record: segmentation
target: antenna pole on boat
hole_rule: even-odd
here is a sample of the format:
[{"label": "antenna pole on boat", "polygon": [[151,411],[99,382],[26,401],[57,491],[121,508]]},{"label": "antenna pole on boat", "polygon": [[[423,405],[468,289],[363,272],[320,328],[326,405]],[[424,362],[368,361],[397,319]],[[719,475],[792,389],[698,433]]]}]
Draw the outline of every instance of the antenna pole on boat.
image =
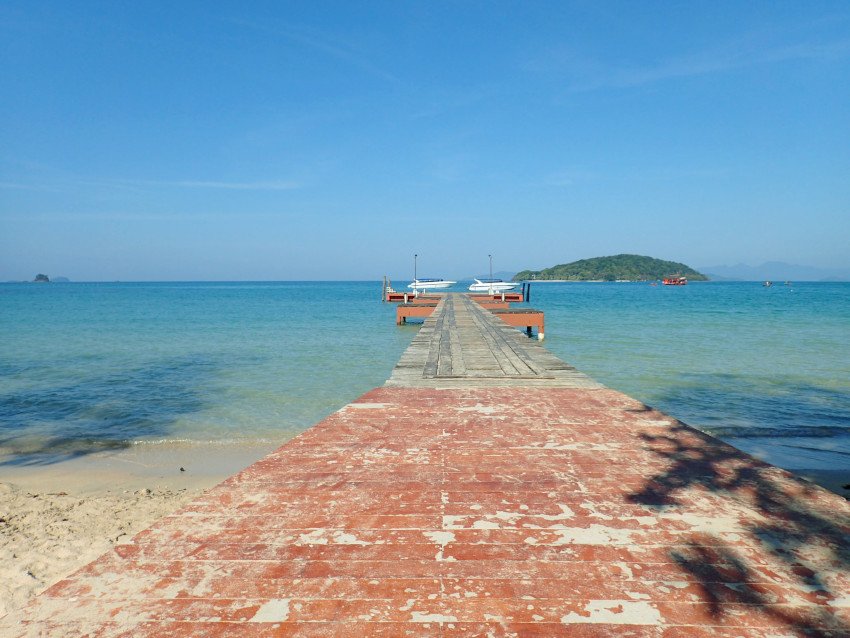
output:
[{"label": "antenna pole on boat", "polygon": [[418,258],[418,254],[414,254],[414,296],[418,296],[419,293],[417,283],[418,283],[417,262]]},{"label": "antenna pole on boat", "polygon": [[490,276],[489,282],[490,284],[489,289],[489,293],[492,297],[493,293],[493,280],[492,259],[492,255],[488,255],[490,264]]}]

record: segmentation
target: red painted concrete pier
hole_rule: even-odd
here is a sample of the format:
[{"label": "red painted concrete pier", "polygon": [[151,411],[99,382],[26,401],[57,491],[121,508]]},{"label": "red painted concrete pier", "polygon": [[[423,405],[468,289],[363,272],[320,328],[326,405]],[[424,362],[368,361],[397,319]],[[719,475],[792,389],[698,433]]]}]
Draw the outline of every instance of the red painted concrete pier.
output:
[{"label": "red painted concrete pier", "polygon": [[850,636],[850,504],[841,497],[749,456],[627,396],[602,386],[461,295],[447,295],[421,328],[384,387],[373,390],[219,486],[66,579],[0,621],[0,636],[434,636],[723,637]]}]

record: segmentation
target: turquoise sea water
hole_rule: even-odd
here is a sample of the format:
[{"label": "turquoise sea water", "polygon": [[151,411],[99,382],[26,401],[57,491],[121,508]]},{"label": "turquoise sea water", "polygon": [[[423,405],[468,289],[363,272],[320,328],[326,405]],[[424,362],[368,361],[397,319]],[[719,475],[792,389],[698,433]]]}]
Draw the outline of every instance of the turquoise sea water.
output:
[{"label": "turquoise sea water", "polygon": [[[284,282],[280,283],[192,283],[0,284],[0,451],[7,464],[49,463],[76,455],[133,445],[264,443],[285,441],[369,390],[382,385],[418,328],[395,325],[395,305],[380,302],[380,282]],[[633,283],[534,283],[530,306],[546,311],[546,347],[592,377],[784,468],[850,469],[850,283],[804,283],[766,288],[759,283],[711,283],[672,287]]]},{"label": "turquoise sea water", "polygon": [[692,282],[685,286],[654,286],[644,283],[617,283],[533,284],[531,305],[546,311],[546,345],[554,353],[600,381],[772,463],[788,469],[850,469],[850,283],[804,283],[766,287],[760,282]]},{"label": "turquoise sea water", "polygon": [[200,444],[255,443],[286,440],[384,381],[414,333],[396,328],[394,308],[380,302],[380,283],[206,283],[0,284],[0,451],[15,452],[19,463],[41,462],[131,444],[155,445],[189,441]]}]

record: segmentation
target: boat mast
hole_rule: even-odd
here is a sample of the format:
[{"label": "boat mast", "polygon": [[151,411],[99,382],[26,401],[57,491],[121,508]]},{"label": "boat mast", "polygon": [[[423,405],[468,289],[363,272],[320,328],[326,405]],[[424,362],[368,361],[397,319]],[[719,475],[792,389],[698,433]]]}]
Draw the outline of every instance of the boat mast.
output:
[{"label": "boat mast", "polygon": [[418,254],[414,254],[414,296],[418,298],[419,292],[418,285],[418,281],[417,264]]},{"label": "boat mast", "polygon": [[492,259],[492,255],[488,255],[490,264],[490,268],[489,289],[489,293],[491,296],[494,294],[493,289],[493,280]]}]

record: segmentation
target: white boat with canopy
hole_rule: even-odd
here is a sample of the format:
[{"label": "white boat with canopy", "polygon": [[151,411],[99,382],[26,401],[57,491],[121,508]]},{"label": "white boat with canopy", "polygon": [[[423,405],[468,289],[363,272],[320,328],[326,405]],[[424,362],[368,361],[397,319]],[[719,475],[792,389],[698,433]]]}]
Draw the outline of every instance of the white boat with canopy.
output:
[{"label": "white boat with canopy", "polygon": [[520,284],[517,282],[506,282],[500,279],[479,279],[475,278],[475,282],[469,286],[468,290],[474,292],[482,292],[492,294],[507,291],[515,288]]},{"label": "white boat with canopy", "polygon": [[407,286],[415,291],[425,291],[428,289],[441,289],[448,288],[457,283],[456,281],[445,280],[443,279],[416,279]]}]

